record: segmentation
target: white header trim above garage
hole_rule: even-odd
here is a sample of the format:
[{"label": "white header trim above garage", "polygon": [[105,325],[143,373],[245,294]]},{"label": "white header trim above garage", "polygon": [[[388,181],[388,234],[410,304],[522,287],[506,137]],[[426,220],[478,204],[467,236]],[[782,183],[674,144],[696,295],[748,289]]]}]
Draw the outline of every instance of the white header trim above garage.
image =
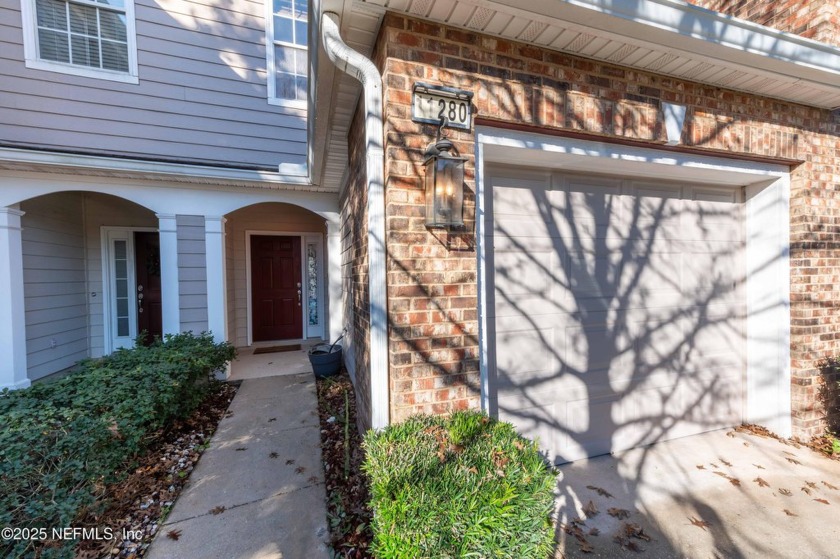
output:
[{"label": "white header trim above garage", "polygon": [[764,426],[785,437],[791,434],[790,364],[789,206],[790,178],[787,166],[662,151],[654,149],[479,127],[476,131],[476,218],[478,259],[479,335],[482,405],[485,410],[490,410],[488,378],[488,290],[492,288],[492,270],[487,269],[487,245],[493,241],[493,230],[488,231],[487,198],[492,195],[485,185],[489,166],[514,165],[543,169],[547,174],[559,170],[709,183],[737,188],[745,187],[746,293],[747,374],[744,420]]},{"label": "white header trim above garage", "polygon": [[485,160],[503,164],[534,166],[547,169],[583,172],[593,171],[596,164],[598,172],[619,175],[631,174],[638,177],[661,178],[666,167],[669,179],[682,179],[731,186],[744,186],[786,175],[789,171],[788,166],[759,163],[708,156],[691,155],[647,148],[510,131],[501,131],[476,127],[477,142],[483,146]]}]

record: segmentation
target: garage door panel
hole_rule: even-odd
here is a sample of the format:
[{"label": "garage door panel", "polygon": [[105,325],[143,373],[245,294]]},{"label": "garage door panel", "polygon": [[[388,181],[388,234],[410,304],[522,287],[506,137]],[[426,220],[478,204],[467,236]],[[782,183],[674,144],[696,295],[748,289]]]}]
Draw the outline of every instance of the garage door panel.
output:
[{"label": "garage door panel", "polygon": [[564,349],[564,365],[574,372],[581,373],[606,369],[611,366],[624,367],[623,363],[626,353],[621,350],[617,336],[613,329],[607,325],[588,325],[584,326],[569,326],[565,328]]},{"label": "garage door panel", "polygon": [[495,306],[490,316],[510,316],[521,315],[526,316],[566,311],[558,297],[567,283],[562,274],[562,268],[558,264],[563,257],[553,249],[513,250],[505,248],[494,253],[495,276]]},{"label": "garage door panel", "polygon": [[504,346],[506,350],[497,354],[496,361],[500,383],[504,377],[515,378],[526,373],[530,376],[545,373],[554,376],[559,368],[558,352],[562,351],[562,347],[558,348],[556,343],[554,327],[540,328],[505,331],[496,331],[497,344]]},{"label": "garage door panel", "polygon": [[[513,187],[493,194],[497,224],[489,247],[493,290],[489,310],[492,351],[490,379],[491,401],[498,402],[500,418],[510,418],[523,432],[539,434],[550,455],[559,460],[571,460],[737,423],[741,417],[744,362],[743,243],[742,197],[739,192],[715,187],[594,177],[559,176],[550,183],[555,190],[539,193],[536,186],[519,190],[529,201],[517,201]],[[509,233],[515,230],[529,236],[518,237]]]}]

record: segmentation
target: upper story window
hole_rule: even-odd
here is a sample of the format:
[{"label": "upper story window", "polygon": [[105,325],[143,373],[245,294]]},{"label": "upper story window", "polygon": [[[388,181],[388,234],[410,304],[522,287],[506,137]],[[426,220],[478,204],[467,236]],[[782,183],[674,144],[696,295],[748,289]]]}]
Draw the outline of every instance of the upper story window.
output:
[{"label": "upper story window", "polygon": [[272,8],[268,28],[269,40],[268,57],[268,79],[269,101],[276,104],[305,107],[308,93],[308,57],[307,53],[308,33],[308,0],[267,0]]},{"label": "upper story window", "polygon": [[133,83],[137,83],[137,70],[134,25],[133,0],[22,0],[22,8],[26,61],[27,67]]}]

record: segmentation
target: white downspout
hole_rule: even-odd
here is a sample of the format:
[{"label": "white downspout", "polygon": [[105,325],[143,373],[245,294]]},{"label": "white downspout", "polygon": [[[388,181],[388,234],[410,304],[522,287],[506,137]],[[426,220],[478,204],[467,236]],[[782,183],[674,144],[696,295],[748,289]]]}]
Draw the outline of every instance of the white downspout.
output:
[{"label": "white downspout", "polygon": [[360,81],[364,92],[366,169],[368,188],[367,210],[368,214],[369,307],[370,318],[370,367],[371,427],[379,430],[389,425],[387,320],[386,307],[386,280],[384,172],[382,78],[372,61],[349,47],[340,37],[337,13],[325,12],[321,18],[321,37],[324,48],[330,59],[339,69]]}]

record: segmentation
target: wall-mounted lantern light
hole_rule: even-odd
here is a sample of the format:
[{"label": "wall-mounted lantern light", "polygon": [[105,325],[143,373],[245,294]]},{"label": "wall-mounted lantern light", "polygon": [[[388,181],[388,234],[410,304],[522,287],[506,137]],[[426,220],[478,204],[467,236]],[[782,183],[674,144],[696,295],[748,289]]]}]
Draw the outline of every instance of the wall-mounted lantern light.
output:
[{"label": "wall-mounted lantern light", "polygon": [[463,199],[464,165],[466,159],[452,153],[454,146],[450,140],[441,136],[439,130],[437,141],[429,145],[425,153],[425,185],[426,219],[425,224],[427,228],[454,228],[463,227]]}]

